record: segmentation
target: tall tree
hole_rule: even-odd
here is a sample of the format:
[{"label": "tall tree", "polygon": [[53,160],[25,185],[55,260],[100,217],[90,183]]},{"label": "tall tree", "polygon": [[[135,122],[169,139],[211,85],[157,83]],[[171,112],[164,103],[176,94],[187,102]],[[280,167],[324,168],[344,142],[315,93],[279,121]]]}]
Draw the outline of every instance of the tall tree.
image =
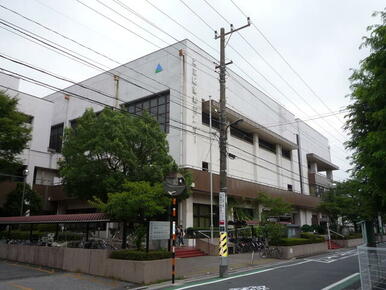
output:
[{"label": "tall tree", "polygon": [[16,98],[12,98],[0,91],[0,175],[0,181],[5,174],[9,175],[13,175],[17,174],[22,165],[21,161],[18,159],[18,155],[26,148],[28,142],[31,138],[30,133],[31,131],[26,124],[29,118],[28,116],[18,111],[17,106],[18,101]]},{"label": "tall tree", "polygon": [[8,194],[6,202],[3,206],[1,213],[4,216],[19,216],[20,214],[21,206],[22,202],[23,192],[24,190],[24,197],[23,214],[29,211],[29,214],[32,215],[39,214],[42,208],[42,200],[41,196],[31,189],[31,187],[27,184],[23,184],[22,182],[18,182],[15,190],[14,190]]},{"label": "tall tree", "polygon": [[[370,35],[364,38],[362,46],[370,49],[370,55],[361,61],[359,69],[355,70],[350,78],[351,82],[351,100],[354,102],[348,106],[349,112],[346,128],[351,134],[350,139],[347,143],[347,148],[353,150],[352,158],[354,167],[353,172],[354,177],[361,181],[361,194],[366,202],[365,206],[368,210],[368,221],[370,222],[375,219],[379,212],[385,212],[386,208],[386,194],[385,190],[386,186],[386,109],[386,10],[375,14],[381,16],[382,24],[374,25],[369,27]],[[374,244],[371,240],[370,243]]]},{"label": "tall tree", "polygon": [[336,228],[338,228],[338,219],[342,218],[343,225],[348,223],[352,223],[357,231],[358,229],[358,222],[366,218],[367,216],[365,205],[361,193],[361,184],[356,180],[349,180],[339,183],[333,188],[323,194],[321,203],[317,209],[329,216],[331,224]]},{"label": "tall tree", "polygon": [[176,165],[168,151],[168,144],[166,136],[155,119],[146,112],[140,117],[133,116],[123,112],[104,109],[99,115],[88,109],[77,122],[77,126],[73,129],[66,130],[62,152],[64,158],[60,164],[60,173],[64,180],[66,190],[79,198],[87,200],[95,196],[104,201],[108,198],[106,193],[121,192],[126,181],[147,181],[153,184],[161,182],[169,172],[176,169]]},{"label": "tall tree", "polygon": [[145,230],[145,223],[153,217],[166,212],[167,205],[170,203],[170,198],[164,193],[163,185],[159,183],[152,185],[148,182],[141,181],[139,182],[126,182],[123,186],[122,191],[117,193],[109,193],[108,196],[107,202],[104,202],[97,198],[96,198],[90,203],[109,215],[113,219],[118,220],[123,222],[122,241],[122,247],[126,248],[127,223],[129,223],[129,233],[132,233],[135,237],[135,242],[138,249],[141,247],[143,237],[146,232]]}]

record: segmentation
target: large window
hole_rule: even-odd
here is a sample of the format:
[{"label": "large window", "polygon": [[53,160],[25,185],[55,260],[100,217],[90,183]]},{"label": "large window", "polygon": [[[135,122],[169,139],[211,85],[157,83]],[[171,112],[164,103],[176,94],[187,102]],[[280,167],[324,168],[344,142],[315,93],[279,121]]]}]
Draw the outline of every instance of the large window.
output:
[{"label": "large window", "polygon": [[276,154],[276,144],[270,142],[263,139],[259,139],[259,147],[266,150],[270,151]]},{"label": "large window", "polygon": [[169,119],[170,97],[170,91],[165,91],[160,93],[149,96],[136,101],[125,103],[123,106],[129,113],[137,115],[141,115],[145,111],[149,112],[159,123],[161,128],[165,133],[169,133]]},{"label": "large window", "polygon": [[[210,118],[208,113],[204,112],[202,112],[202,123],[209,126],[210,124]],[[212,127],[216,129],[220,129],[220,124],[219,119],[215,118],[212,114]]]},{"label": "large window", "polygon": [[287,150],[283,148],[282,151],[282,156],[287,159],[291,160],[291,150]]},{"label": "large window", "polygon": [[[210,226],[210,205],[193,203],[193,226],[196,227],[205,228],[209,228]],[[218,226],[218,206],[213,205],[213,211],[214,215],[213,218],[214,226]]]},{"label": "large window", "polygon": [[57,152],[61,152],[62,146],[62,141],[64,125],[65,124],[61,123],[51,127],[50,140],[49,147],[50,149],[54,149]]},{"label": "large window", "polygon": [[230,127],[230,131],[231,135],[238,138],[251,144],[253,144],[253,134],[251,133],[249,133],[241,129],[231,126]]}]

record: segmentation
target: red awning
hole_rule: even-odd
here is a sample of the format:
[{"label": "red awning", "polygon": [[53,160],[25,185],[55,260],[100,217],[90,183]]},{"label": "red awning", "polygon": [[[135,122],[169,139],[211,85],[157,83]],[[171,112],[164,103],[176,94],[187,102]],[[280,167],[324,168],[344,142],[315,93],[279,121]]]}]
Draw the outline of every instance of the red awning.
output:
[{"label": "red awning", "polygon": [[30,216],[24,216],[4,217],[0,217],[0,224],[34,224],[57,223],[77,223],[106,222],[110,221],[110,220],[105,213],[88,213],[86,214],[66,214],[52,215]]}]

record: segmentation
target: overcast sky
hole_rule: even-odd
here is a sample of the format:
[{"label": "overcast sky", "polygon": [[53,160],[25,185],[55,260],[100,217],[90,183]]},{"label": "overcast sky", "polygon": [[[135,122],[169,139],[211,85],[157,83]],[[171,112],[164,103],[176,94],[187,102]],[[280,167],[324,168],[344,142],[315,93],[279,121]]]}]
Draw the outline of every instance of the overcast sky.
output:
[{"label": "overcast sky", "polygon": [[[251,19],[254,25],[242,31],[243,36],[252,45],[254,50],[236,33],[231,37],[230,44],[237,52],[227,47],[227,58],[233,60],[232,69],[282,104],[298,117],[308,119],[324,114],[336,113],[348,104],[350,69],[359,67],[359,61],[368,55],[368,50],[359,48],[363,36],[367,34],[366,27],[379,22],[378,18],[371,17],[372,12],[385,9],[385,0],[313,0],[275,0],[233,0]],[[214,41],[214,30],[224,26],[228,31],[229,25],[203,0],[147,0],[119,0],[128,7],[169,34],[162,33],[125,8],[119,5],[117,0],[24,0],[0,0],[0,4],[36,21],[81,43],[123,64],[179,40],[188,38],[217,58],[218,41]],[[84,55],[106,68],[114,68],[117,64],[95,54],[0,7],[0,54],[10,56],[66,77],[77,82],[101,72],[74,61],[22,38],[4,29],[11,30],[4,23],[12,23]],[[340,180],[347,178],[346,170],[350,168],[349,161],[345,159],[349,154],[342,145],[348,135],[342,130],[344,113],[306,122],[329,138],[333,162],[341,168],[334,176]],[[245,17],[230,0],[206,0],[222,16],[237,27],[246,24]],[[39,79],[62,88],[69,84],[0,59],[0,68],[9,70]],[[22,81],[20,90],[43,97],[52,91]],[[257,30],[261,31],[274,47],[303,79],[305,83],[293,72]],[[150,5],[150,2],[201,39],[195,37]],[[84,6],[80,1],[121,24],[125,29]],[[181,1],[183,1],[204,20],[206,24],[191,12]],[[109,7],[122,14],[125,18],[111,11]],[[243,55],[249,62],[244,61],[236,52]],[[139,37],[128,31],[137,33],[145,39]]]}]

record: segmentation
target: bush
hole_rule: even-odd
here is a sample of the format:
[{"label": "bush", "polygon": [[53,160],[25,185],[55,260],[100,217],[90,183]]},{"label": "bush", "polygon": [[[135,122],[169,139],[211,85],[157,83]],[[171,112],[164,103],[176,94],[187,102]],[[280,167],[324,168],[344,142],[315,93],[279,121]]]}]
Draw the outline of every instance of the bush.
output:
[{"label": "bush", "polygon": [[313,232],[314,228],[313,230],[313,227],[307,224],[305,224],[301,227],[301,231],[304,232]]},{"label": "bush", "polygon": [[331,234],[331,239],[339,240],[343,240],[354,239],[362,238],[362,234],[360,233],[351,233],[347,236],[345,236],[343,237],[339,235],[333,234]]},{"label": "bush", "polygon": [[306,233],[301,233],[300,237],[302,238],[314,240],[317,239],[325,239],[322,236],[311,233],[305,232]]},{"label": "bush", "polygon": [[318,243],[324,242],[324,238],[317,238],[313,239],[303,238],[283,238],[274,245],[279,246],[291,246],[307,244]]},{"label": "bush", "polygon": [[141,261],[148,260],[154,260],[171,258],[173,253],[162,250],[154,251],[149,251],[147,254],[145,251],[129,250],[119,250],[117,251],[113,251],[110,256],[110,258],[114,259],[131,260],[137,260]]},{"label": "bush", "polygon": [[38,224],[37,226],[37,230],[41,232],[51,232],[55,233],[56,231],[56,224]]}]

